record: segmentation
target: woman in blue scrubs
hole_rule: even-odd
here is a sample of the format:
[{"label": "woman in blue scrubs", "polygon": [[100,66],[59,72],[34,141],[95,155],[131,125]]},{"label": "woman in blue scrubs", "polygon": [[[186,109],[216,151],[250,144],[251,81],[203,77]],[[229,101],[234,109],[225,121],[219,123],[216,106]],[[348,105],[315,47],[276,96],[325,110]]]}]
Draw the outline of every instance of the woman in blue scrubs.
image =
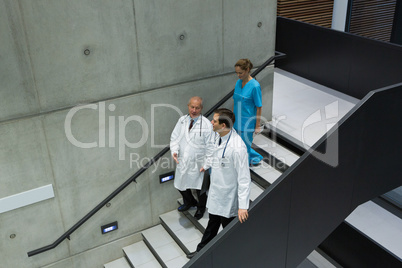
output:
[{"label": "woman in blue scrubs", "polygon": [[260,84],[255,79],[250,76],[250,72],[253,67],[253,65],[249,59],[239,59],[235,65],[235,70],[239,79],[236,83],[233,97],[234,103],[233,111],[235,115],[235,119],[234,128],[246,144],[249,157],[249,162],[250,166],[258,165],[263,157],[251,148],[254,133],[258,134],[261,130],[260,121],[262,106],[262,96]]}]

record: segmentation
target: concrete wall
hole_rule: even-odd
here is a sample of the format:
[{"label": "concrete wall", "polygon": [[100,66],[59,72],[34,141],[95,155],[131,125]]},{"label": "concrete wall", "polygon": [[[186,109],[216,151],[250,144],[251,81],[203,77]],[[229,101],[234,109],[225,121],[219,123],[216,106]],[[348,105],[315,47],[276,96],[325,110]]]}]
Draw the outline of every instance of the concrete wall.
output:
[{"label": "concrete wall", "polygon": [[[158,175],[174,168],[169,153],[113,200],[110,206],[103,208],[92,218],[55,249],[29,258],[27,252],[52,243],[61,235],[138,170],[140,164],[152,157],[168,144],[171,131],[181,113],[187,113],[186,103],[192,95],[203,96],[206,111],[233,88],[236,80],[233,67],[238,58],[249,57],[257,67],[274,53],[276,13],[276,1],[255,0],[251,3],[238,0],[186,0],[56,0],[0,0],[0,199],[52,183],[55,197],[44,201],[0,214],[0,251],[1,267],[97,267],[122,255],[121,247],[137,241],[140,237],[136,233],[159,222],[158,215],[177,207],[176,199],[180,196],[171,183],[159,184]],[[272,68],[267,70],[258,78],[264,89],[264,115],[269,119],[271,109],[269,97],[272,92]],[[101,235],[100,226],[115,221],[119,221],[119,229],[106,235]]]}]

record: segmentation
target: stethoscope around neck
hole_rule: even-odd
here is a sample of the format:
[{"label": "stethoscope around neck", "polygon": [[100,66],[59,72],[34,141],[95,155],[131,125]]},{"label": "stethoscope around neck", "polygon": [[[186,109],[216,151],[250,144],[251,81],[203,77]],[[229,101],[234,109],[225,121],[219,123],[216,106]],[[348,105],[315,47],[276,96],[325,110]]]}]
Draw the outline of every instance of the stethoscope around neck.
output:
[{"label": "stethoscope around neck", "polygon": [[[200,136],[201,136],[202,122],[202,114],[201,114],[197,117],[200,118],[201,122],[200,123]],[[183,119],[181,123],[183,124],[184,123],[186,118],[189,117],[192,119],[188,113],[184,119]]]},{"label": "stethoscope around neck", "polygon": [[[227,141],[226,142],[224,149],[222,153],[222,155],[221,159],[224,159],[225,157],[225,152],[231,136],[232,130],[230,130],[229,136]],[[223,167],[226,165],[222,162],[221,161],[221,166]]]}]

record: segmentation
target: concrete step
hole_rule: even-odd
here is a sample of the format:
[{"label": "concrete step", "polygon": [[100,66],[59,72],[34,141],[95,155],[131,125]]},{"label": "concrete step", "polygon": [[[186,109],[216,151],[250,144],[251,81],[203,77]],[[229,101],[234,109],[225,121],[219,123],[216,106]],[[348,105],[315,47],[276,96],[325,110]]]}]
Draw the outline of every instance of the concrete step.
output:
[{"label": "concrete step", "polygon": [[[194,218],[194,213],[195,215],[197,208],[195,207],[193,207],[186,211],[182,213],[198,228],[196,229],[200,230],[202,234],[204,232],[208,222],[209,218],[208,210],[207,208],[203,216],[200,220],[198,220]],[[179,206],[183,204],[183,202],[182,198],[180,198],[176,201],[178,202]]]},{"label": "concrete step", "polygon": [[[203,234],[208,224],[209,216],[208,210],[207,208],[203,216],[200,220],[196,220],[194,217],[194,215],[197,209],[196,207],[192,207],[194,208],[191,208],[187,211],[182,213],[196,226],[196,228]],[[180,206],[181,205],[183,204],[182,198],[181,198],[177,200]],[[222,227],[220,227],[219,232],[222,230]]]},{"label": "concrete step", "polygon": [[402,245],[401,241],[402,235],[402,219],[372,201],[361,204],[344,220],[349,224],[378,246],[391,254],[401,261],[402,259]]},{"label": "concrete step", "polygon": [[[265,136],[261,134],[254,136],[253,142],[253,146],[257,146],[259,149],[263,150],[280,161],[282,164],[282,166],[290,166],[296,162],[299,158],[299,156],[286,148]],[[281,176],[282,172],[272,166],[265,161],[261,161],[260,166],[250,167],[250,171],[251,170],[264,180],[270,184],[274,183],[277,179]],[[261,186],[266,187],[266,183],[262,181],[257,181]],[[275,163],[280,166],[281,164]],[[282,167],[279,169],[282,170]],[[255,198],[253,193],[254,200]]]},{"label": "concrete step", "polygon": [[250,192],[250,201],[254,201],[264,190],[258,185],[252,181],[251,183]]},{"label": "concrete step", "polygon": [[250,170],[254,171],[259,176],[270,184],[272,184],[277,179],[281,176],[282,173],[275,169],[273,167],[262,161],[262,164],[258,166],[254,167],[250,167]]},{"label": "concrete step", "polygon": [[120,258],[111,262],[104,264],[104,268],[131,268],[130,264],[127,261],[125,257],[121,257],[123,258]]},{"label": "concrete step", "polygon": [[171,268],[181,267],[189,261],[187,258],[185,253],[178,245],[170,235],[161,224],[159,224],[142,232],[143,237],[144,241],[153,253],[160,263],[162,263],[167,267],[173,267]]},{"label": "concrete step", "polygon": [[257,145],[257,146],[276,158],[288,166],[290,166],[296,162],[299,158],[299,156],[286,148],[265,136],[261,134],[255,136],[253,140],[253,144]]},{"label": "concrete step", "polygon": [[124,253],[125,253],[129,262],[130,264],[131,262],[132,267],[162,267],[151,251],[144,242],[145,241],[141,241],[128,246],[123,248]]},{"label": "concrete step", "polygon": [[[316,267],[325,268],[334,268],[341,267],[340,265],[333,260],[331,259],[327,256],[325,256],[315,250],[314,249],[308,256],[305,261],[308,261]],[[298,266],[297,268],[303,268],[299,266]]]},{"label": "concrete step", "polygon": [[189,219],[182,213],[176,210],[174,210],[167,213],[160,215],[160,218],[164,227],[186,254],[195,251],[198,244],[201,240],[203,234],[199,231]]},{"label": "concrete step", "polygon": [[[253,201],[265,190],[257,184],[252,181],[251,183],[250,194],[250,201]],[[209,217],[208,216],[208,211],[206,210],[203,217],[199,220],[197,221],[200,222],[202,226],[206,227],[208,222]],[[197,208],[195,207],[193,207],[186,211],[186,214],[188,214],[192,217],[194,217],[194,213],[195,215]],[[179,206],[180,205],[182,205],[182,199],[178,199]]]}]

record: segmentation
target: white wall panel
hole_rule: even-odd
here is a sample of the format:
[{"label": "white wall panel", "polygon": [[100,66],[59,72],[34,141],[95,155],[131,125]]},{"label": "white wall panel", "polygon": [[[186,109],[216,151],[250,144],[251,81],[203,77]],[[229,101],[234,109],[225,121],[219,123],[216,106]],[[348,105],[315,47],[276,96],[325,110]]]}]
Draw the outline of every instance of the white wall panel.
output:
[{"label": "white wall panel", "polygon": [[0,213],[2,213],[16,209],[49,199],[54,197],[54,193],[53,188],[51,184],[44,186],[33,189],[13,195],[5,197],[0,199]]}]

